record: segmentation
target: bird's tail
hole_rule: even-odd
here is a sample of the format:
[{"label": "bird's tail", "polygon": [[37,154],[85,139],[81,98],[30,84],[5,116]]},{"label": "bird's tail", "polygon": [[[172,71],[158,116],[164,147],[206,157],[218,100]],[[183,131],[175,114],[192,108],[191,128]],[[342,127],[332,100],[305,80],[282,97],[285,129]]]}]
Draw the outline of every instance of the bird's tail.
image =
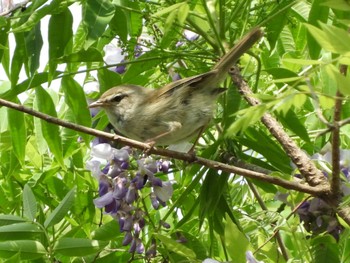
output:
[{"label": "bird's tail", "polygon": [[214,67],[213,70],[217,71],[219,75],[223,75],[217,77],[218,79],[223,80],[230,69],[244,53],[248,51],[263,35],[264,34],[262,29],[257,27],[253,29],[234,45],[220,60]]}]

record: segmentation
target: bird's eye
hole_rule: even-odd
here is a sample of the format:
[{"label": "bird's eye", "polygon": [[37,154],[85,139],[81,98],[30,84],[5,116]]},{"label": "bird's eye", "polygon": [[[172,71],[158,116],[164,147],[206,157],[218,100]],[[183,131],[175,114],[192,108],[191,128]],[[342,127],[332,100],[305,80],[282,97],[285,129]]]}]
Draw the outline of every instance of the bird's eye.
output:
[{"label": "bird's eye", "polygon": [[118,103],[125,97],[127,96],[124,94],[118,94],[116,95],[110,99],[111,102],[115,102]]}]

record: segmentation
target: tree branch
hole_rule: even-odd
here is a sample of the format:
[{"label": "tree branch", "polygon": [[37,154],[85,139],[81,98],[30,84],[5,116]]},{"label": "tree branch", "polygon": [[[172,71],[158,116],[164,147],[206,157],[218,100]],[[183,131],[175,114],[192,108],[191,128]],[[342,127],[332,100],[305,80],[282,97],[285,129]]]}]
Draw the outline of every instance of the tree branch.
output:
[{"label": "tree branch", "polygon": [[223,163],[195,156],[193,154],[183,153],[155,147],[149,148],[148,144],[129,139],[118,135],[105,132],[83,126],[68,122],[62,120],[15,103],[0,98],[0,105],[20,111],[32,115],[45,121],[51,123],[77,131],[92,135],[98,137],[113,141],[116,141],[121,143],[138,149],[145,150],[151,154],[155,154],[176,159],[195,163],[210,168],[240,175],[245,177],[259,180],[278,185],[285,188],[310,194],[314,196],[322,196],[328,193],[329,191],[328,187],[321,185],[317,187],[313,187],[299,182],[285,180],[281,178],[267,175],[262,173],[248,170]]},{"label": "tree branch", "polygon": [[[332,144],[332,166],[331,189],[331,193],[335,201],[335,202],[339,202],[341,198],[340,179],[340,129],[339,122],[341,118],[341,114],[343,98],[343,94],[338,90],[337,91],[335,101],[334,111],[333,118]],[[345,76],[347,71],[347,65],[340,65],[340,73]]]},{"label": "tree branch", "polygon": [[[262,123],[268,128],[270,132],[279,142],[288,155],[304,177],[310,186],[321,186],[325,188],[329,188],[329,184],[327,180],[321,171],[317,169],[313,162],[310,159],[305,152],[302,151],[283,129],[283,128],[277,121],[277,120],[268,113],[265,113],[261,119]],[[230,72],[231,74],[232,80],[239,89],[241,93],[249,104],[254,105],[259,105],[260,101],[252,96],[253,94],[250,89],[248,85],[244,80],[237,67],[236,67]]]},{"label": "tree branch", "polygon": [[15,10],[23,7],[30,2],[31,2],[31,0],[27,0],[19,3],[13,4],[13,1],[6,1],[8,2],[8,6],[7,6],[1,10],[0,11],[3,11],[0,14],[0,16],[5,16],[9,15],[15,11]]}]

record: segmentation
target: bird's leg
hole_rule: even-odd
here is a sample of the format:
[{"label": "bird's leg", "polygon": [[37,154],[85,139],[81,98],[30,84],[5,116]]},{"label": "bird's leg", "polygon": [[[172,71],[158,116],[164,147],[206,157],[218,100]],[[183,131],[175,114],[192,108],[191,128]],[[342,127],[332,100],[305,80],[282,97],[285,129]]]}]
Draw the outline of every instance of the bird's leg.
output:
[{"label": "bird's leg", "polygon": [[155,144],[156,144],[159,139],[172,133],[181,128],[182,126],[180,122],[168,122],[169,127],[168,131],[162,133],[150,139],[147,139],[146,143],[150,146],[151,149]]},{"label": "bird's leg", "polygon": [[194,142],[193,141],[193,146],[191,148],[188,152],[190,154],[191,154],[195,155],[195,151],[194,150],[195,146],[203,133],[207,126],[208,125],[203,125],[205,126],[200,127],[198,131],[198,134]]}]

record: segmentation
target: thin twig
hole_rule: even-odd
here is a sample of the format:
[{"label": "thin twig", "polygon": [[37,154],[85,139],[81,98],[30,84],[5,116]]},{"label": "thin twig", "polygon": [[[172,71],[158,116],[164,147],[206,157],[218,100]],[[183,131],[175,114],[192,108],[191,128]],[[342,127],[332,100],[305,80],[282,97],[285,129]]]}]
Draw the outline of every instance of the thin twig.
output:
[{"label": "thin twig", "polygon": [[[255,186],[248,180],[247,179],[247,183],[249,187],[253,193],[259,204],[263,211],[268,211],[268,209],[265,204]],[[273,236],[276,236],[276,239],[279,246],[282,254],[286,262],[289,258],[287,250],[284,244],[281,236],[279,232],[280,231],[276,231]]]},{"label": "thin twig", "polygon": [[[279,234],[280,229],[276,229],[273,234],[273,235],[269,237],[266,241],[257,248],[254,253],[256,253],[258,251],[274,238],[275,236]],[[288,216],[287,216],[285,220],[287,221],[298,209],[303,203],[309,199],[310,199],[311,196],[310,196],[306,198],[295,207],[294,208]]]},{"label": "thin twig", "polygon": [[321,122],[325,124],[328,128],[333,128],[333,125],[327,120],[323,114],[322,109],[321,109],[318,96],[317,96],[313,87],[307,77],[305,80],[305,81],[309,88],[310,92],[310,94],[314,102],[314,105],[316,110],[316,114]]},{"label": "thin twig", "polygon": [[286,188],[310,194],[314,196],[323,196],[329,192],[328,188],[321,185],[317,187],[314,187],[304,184],[298,182],[285,180],[281,178],[260,173],[237,167],[223,163],[195,156],[192,154],[173,151],[155,147],[150,148],[149,144],[136,141],[114,134],[101,131],[83,126],[68,122],[62,120],[21,105],[2,99],[0,99],[0,105],[8,107],[31,115],[39,118],[47,122],[51,123],[77,131],[85,133],[94,136],[121,143],[138,149],[145,150],[150,154],[155,154],[202,165],[206,167],[240,175],[245,177],[259,180],[274,184]]}]

